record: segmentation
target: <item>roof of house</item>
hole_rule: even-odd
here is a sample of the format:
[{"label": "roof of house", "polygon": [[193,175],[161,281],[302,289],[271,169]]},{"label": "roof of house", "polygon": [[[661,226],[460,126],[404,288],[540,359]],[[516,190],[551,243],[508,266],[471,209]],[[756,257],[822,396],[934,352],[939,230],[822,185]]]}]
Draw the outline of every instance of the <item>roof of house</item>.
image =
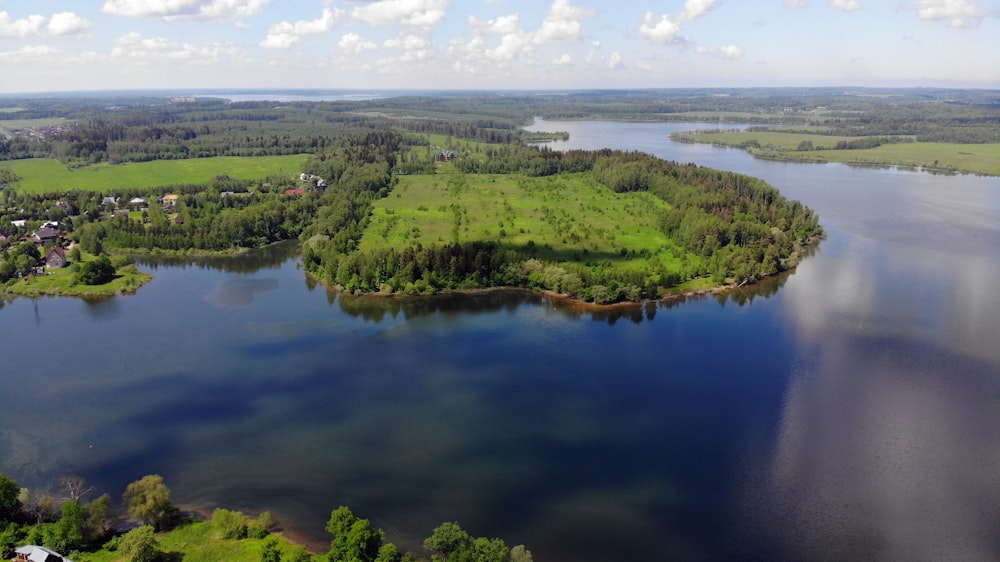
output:
[{"label": "roof of house", "polygon": [[25,556],[30,562],[71,562],[70,560],[55,552],[44,547],[33,545],[26,545],[15,549],[15,553]]},{"label": "roof of house", "polygon": [[33,235],[40,239],[46,239],[57,238],[59,235],[59,231],[53,228],[49,227],[42,227]]},{"label": "roof of house", "polygon": [[294,189],[289,189],[285,191],[286,196],[287,195],[302,195],[305,193],[304,189],[298,188]]},{"label": "roof of house", "polygon": [[47,257],[53,253],[54,253],[65,259],[65,253],[62,247],[55,246],[48,249],[46,255]]}]

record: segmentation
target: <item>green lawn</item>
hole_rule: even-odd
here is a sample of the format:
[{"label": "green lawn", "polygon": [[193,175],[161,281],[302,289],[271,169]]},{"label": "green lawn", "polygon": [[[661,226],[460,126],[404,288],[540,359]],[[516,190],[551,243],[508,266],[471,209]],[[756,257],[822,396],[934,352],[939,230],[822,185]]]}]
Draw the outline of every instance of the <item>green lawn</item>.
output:
[{"label": "green lawn", "polygon": [[258,179],[274,175],[298,175],[308,155],[286,155],[282,156],[243,157],[223,157],[177,160],[162,160],[149,162],[114,165],[103,164],[70,170],[55,159],[33,159],[2,162],[0,166],[8,167],[22,179],[14,185],[16,189],[32,193],[60,192],[78,189],[91,191],[108,192],[118,189],[133,188],[146,188],[170,185],[189,184],[203,184],[209,181],[212,177],[225,174],[239,179]]},{"label": "green lawn", "polygon": [[[511,175],[463,175],[446,171],[437,175],[404,176],[389,197],[375,202],[372,219],[361,240],[361,250],[389,247],[399,248],[419,242],[424,245],[451,243],[457,237],[460,242],[494,240],[520,248],[527,248],[533,243],[538,258],[556,262],[606,260],[625,265],[641,264],[646,259],[635,254],[645,250],[670,268],[680,268],[683,254],[656,226],[659,211],[667,204],[649,193],[616,194],[597,184],[587,174],[567,174],[546,178],[527,178]],[[622,250],[633,251],[632,255],[622,256]]]},{"label": "green lawn", "polygon": [[[265,539],[245,539],[237,540],[220,538],[218,531],[207,522],[191,522],[167,533],[157,534],[162,552],[175,555],[167,560],[182,560],[186,562],[259,562]],[[117,562],[122,559],[119,553],[102,550],[94,553],[84,553],[74,556],[74,562]],[[279,540],[279,548],[284,559],[292,550],[294,546],[281,535],[276,535]]]}]

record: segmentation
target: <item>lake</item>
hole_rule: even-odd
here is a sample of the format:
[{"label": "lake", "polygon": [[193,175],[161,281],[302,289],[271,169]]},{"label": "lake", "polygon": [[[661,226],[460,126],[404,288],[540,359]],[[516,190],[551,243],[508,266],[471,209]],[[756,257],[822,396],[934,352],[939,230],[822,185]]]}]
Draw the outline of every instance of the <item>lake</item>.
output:
[{"label": "lake", "polygon": [[1000,179],[756,160],[742,151],[670,142],[668,133],[701,125],[549,122],[535,128],[570,132],[570,141],[548,144],[552,149],[618,147],[758,176],[817,210],[829,235],[793,273],[731,295],[587,314],[536,295],[510,291],[390,301],[339,295],[306,280],[289,245],[275,246],[241,259],[151,263],[155,279],[133,296],[94,302],[66,299],[14,300],[0,308],[0,470],[26,486],[55,488],[60,475],[80,474],[118,500],[126,484],[148,473],[163,474],[176,502],[194,507],[265,510],[320,545],[330,538],[322,531],[331,510],[343,504],[387,530],[390,538],[413,550],[442,521],[459,521],[469,532],[527,545],[539,561],[774,559],[995,559],[1000,553],[1000,299]]}]

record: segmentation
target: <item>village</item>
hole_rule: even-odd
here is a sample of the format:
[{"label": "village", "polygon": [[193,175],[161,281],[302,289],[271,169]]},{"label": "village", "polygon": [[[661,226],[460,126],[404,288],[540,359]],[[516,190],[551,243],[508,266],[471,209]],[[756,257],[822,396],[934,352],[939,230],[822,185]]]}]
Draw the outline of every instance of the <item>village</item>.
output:
[{"label": "village", "polygon": [[[150,228],[156,223],[179,226],[185,225],[185,206],[182,202],[182,196],[202,197],[202,193],[182,195],[175,192],[161,195],[131,196],[101,195],[86,204],[69,197],[53,200],[44,200],[38,205],[4,205],[0,199],[0,283],[43,276],[72,265],[81,259],[77,231],[83,224],[102,221],[132,221]],[[328,186],[326,180],[318,175],[303,172],[298,175],[298,185],[279,192],[285,197],[296,198],[311,192],[324,192]],[[219,200],[252,198],[260,191],[271,191],[272,184],[265,182],[241,191],[227,189],[218,192]],[[9,196],[3,200],[12,201],[17,197]],[[4,191],[11,188],[4,185]]]}]

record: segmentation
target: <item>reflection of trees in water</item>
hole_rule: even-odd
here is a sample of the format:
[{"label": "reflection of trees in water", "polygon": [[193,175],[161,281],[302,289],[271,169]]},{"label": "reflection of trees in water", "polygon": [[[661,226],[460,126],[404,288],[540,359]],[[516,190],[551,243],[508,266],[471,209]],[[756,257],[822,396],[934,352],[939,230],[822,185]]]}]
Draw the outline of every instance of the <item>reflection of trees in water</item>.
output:
[{"label": "reflection of trees in water", "polygon": [[327,291],[330,304],[338,303],[341,311],[355,318],[359,317],[367,321],[381,322],[387,315],[396,319],[401,313],[406,320],[438,314],[462,314],[493,313],[503,310],[514,312],[523,303],[541,304],[547,300],[544,296],[525,291],[514,289],[499,289],[470,293],[455,293],[427,296],[400,296],[388,297],[368,295],[350,295],[332,290]]},{"label": "reflection of trees in water", "polygon": [[[595,307],[564,299],[554,298],[520,289],[502,289],[465,293],[453,293],[429,296],[401,296],[351,295],[332,289],[327,289],[327,301],[332,306],[336,303],[342,312],[352,317],[380,323],[387,317],[398,318],[401,313],[406,320],[438,314],[466,314],[493,313],[503,310],[514,311],[523,304],[544,306],[573,318],[590,319],[597,322],[605,322],[612,325],[622,320],[638,324],[644,321],[653,321],[658,311],[678,307],[684,304],[714,298],[722,306],[731,301],[740,306],[750,304],[758,297],[768,298],[776,293],[785,283],[790,271],[752,285],[712,294],[677,297],[669,300],[621,304],[605,307]],[[311,290],[316,287],[316,282],[307,277],[307,285]]]},{"label": "reflection of trees in water", "polygon": [[142,256],[136,258],[136,263],[151,270],[155,270],[162,266],[172,268],[185,269],[190,267],[234,273],[247,274],[254,273],[264,269],[276,269],[282,264],[296,255],[299,248],[299,242],[293,240],[270,245],[237,255],[229,256],[209,256],[203,257],[171,256],[167,257],[153,256]]}]

